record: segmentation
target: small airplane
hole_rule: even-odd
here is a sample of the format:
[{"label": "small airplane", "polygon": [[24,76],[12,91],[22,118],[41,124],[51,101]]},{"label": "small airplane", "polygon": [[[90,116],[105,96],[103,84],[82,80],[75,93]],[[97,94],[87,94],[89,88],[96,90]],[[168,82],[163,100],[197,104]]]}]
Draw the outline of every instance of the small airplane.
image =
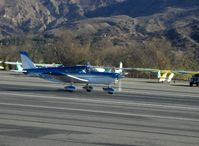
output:
[{"label": "small airplane", "polygon": [[142,68],[132,68],[132,70],[147,72],[152,72],[157,73],[157,78],[160,80],[157,80],[161,83],[166,82],[164,81],[171,82],[175,75],[176,74],[189,74],[193,75],[195,74],[199,74],[199,71],[188,71],[172,70],[164,70],[158,69]]},{"label": "small airplane", "polygon": [[21,63],[17,61],[18,62],[5,62],[5,64],[16,65],[16,70],[11,70],[9,71],[15,72],[24,73],[25,72],[22,67],[22,64]]},{"label": "small airplane", "polygon": [[[17,61],[15,62],[11,62],[7,61],[3,63],[11,65],[16,65],[16,70],[9,70],[14,72],[18,72],[21,73],[19,72],[23,73],[27,71],[23,70],[22,63]],[[56,64],[52,63],[54,64],[34,64],[35,67],[55,67],[62,66],[62,64]]]},{"label": "small airplane", "polygon": [[70,83],[70,85],[65,87],[64,88],[68,91],[72,92],[76,90],[76,88],[73,83],[82,83],[86,85],[82,88],[84,89],[88,92],[91,92],[93,89],[93,84],[104,84],[108,86],[103,88],[104,91],[110,94],[114,94],[114,89],[110,86],[114,83],[118,82],[119,79],[123,77],[123,75],[119,73],[111,72],[101,72],[97,71],[94,67],[87,65],[83,65],[64,67],[65,66],[56,67],[40,68],[36,68],[34,64],[27,53],[28,52],[20,52],[22,64],[23,69],[25,72],[25,74],[30,75],[35,77],[39,77],[47,80],[64,83]]}]

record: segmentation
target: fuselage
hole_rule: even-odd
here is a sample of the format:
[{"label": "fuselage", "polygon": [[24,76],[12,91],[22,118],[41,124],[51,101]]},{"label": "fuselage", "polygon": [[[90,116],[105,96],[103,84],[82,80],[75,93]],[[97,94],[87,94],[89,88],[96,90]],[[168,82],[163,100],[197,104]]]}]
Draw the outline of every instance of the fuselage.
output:
[{"label": "fuselage", "polygon": [[[32,76],[35,76],[43,78],[49,80],[55,80],[63,82],[71,82],[71,79],[70,79],[65,76],[69,75],[86,80],[88,80],[88,83],[91,84],[110,84],[115,82],[120,76],[120,74],[112,72],[101,72],[97,71],[94,67],[86,66],[72,66],[70,67],[59,67],[43,68],[25,69],[27,71],[26,74],[28,74]],[[74,82],[79,83],[81,83],[81,81],[74,80]]]}]

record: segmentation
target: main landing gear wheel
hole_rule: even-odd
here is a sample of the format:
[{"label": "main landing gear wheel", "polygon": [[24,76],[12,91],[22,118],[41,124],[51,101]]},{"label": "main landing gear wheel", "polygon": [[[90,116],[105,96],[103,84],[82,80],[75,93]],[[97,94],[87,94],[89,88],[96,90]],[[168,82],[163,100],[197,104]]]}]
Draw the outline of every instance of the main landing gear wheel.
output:
[{"label": "main landing gear wheel", "polygon": [[71,85],[72,86],[67,86],[63,88],[65,89],[69,92],[74,92],[76,89],[76,87]]},{"label": "main landing gear wheel", "polygon": [[103,88],[103,90],[109,94],[113,94],[114,93],[114,89],[110,87],[106,87],[108,88]]},{"label": "main landing gear wheel", "polygon": [[93,87],[88,85],[84,86],[83,89],[84,89],[88,92],[91,92],[93,89]]}]

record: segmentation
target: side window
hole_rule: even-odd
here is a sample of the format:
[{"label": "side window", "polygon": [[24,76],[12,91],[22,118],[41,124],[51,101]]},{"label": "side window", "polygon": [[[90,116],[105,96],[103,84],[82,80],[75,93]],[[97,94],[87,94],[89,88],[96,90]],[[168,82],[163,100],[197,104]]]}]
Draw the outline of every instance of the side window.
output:
[{"label": "side window", "polygon": [[78,73],[85,74],[86,74],[86,68],[80,68],[78,72]]},{"label": "side window", "polygon": [[84,67],[70,67],[72,68],[68,68],[63,71],[66,73],[72,73],[76,74],[77,73],[82,74],[86,74],[87,72],[86,68]]},{"label": "side window", "polygon": [[87,68],[87,73],[90,73],[91,72],[91,68]]},{"label": "side window", "polygon": [[65,73],[77,73],[77,70],[74,68],[67,68],[65,71]]}]

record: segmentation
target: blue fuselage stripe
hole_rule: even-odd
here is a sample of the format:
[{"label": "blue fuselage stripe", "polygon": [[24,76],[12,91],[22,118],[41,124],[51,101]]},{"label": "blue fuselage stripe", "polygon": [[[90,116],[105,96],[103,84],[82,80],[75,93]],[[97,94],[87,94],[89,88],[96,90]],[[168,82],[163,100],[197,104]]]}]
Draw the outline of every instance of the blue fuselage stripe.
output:
[{"label": "blue fuselage stripe", "polygon": [[[119,75],[118,73],[108,72],[101,72],[93,71],[89,71],[90,67],[86,66],[75,66],[73,67],[60,67],[44,68],[38,68],[30,69],[26,69],[28,75],[29,74],[45,74],[61,76],[69,74],[71,75],[78,76],[83,76],[81,77],[85,76],[94,77],[101,76],[105,76],[113,78],[117,78]],[[85,72],[82,71],[86,70],[85,71]]]}]

